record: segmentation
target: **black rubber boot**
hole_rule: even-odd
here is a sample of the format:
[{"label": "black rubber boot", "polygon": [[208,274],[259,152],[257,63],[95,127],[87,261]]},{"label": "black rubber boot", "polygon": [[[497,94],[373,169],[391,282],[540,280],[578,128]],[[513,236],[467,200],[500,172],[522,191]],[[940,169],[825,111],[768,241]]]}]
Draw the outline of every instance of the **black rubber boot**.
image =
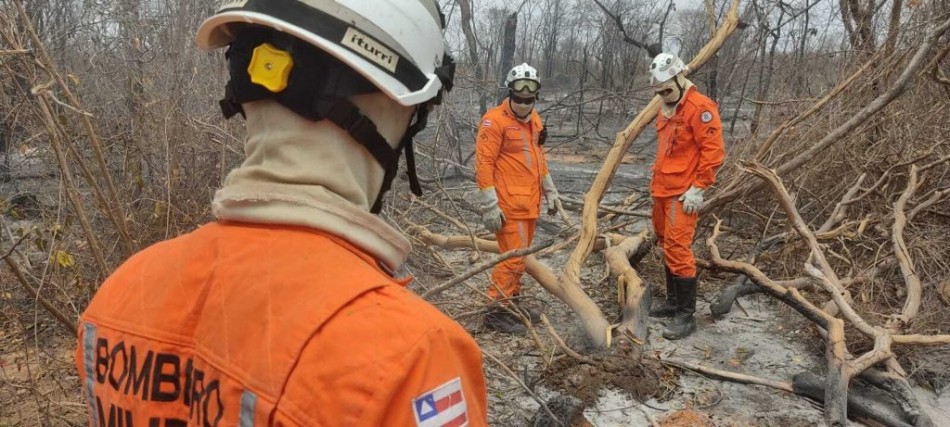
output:
[{"label": "black rubber boot", "polygon": [[673,276],[673,281],[677,296],[677,309],[672,319],[663,333],[663,337],[669,340],[677,340],[687,337],[695,331],[696,325],[694,317],[696,301],[696,291],[697,283],[696,278],[682,278]]},{"label": "black rubber boot", "polygon": [[537,324],[541,322],[541,316],[542,312],[531,299],[522,297],[520,294],[515,294],[511,297],[511,301],[515,307],[511,309],[518,311],[514,308],[520,309],[521,314],[525,315],[528,317],[532,324]]},{"label": "black rubber boot", "polygon": [[527,328],[519,317],[499,305],[493,305],[484,316],[484,325],[489,329],[508,334],[519,335],[527,332]]},{"label": "black rubber boot", "polygon": [[533,325],[541,322],[541,311],[534,307],[521,304],[517,304],[517,308],[520,309],[523,315],[527,315],[528,318]]},{"label": "black rubber boot", "polygon": [[666,285],[666,299],[663,304],[652,308],[648,314],[652,317],[660,317],[660,318],[673,316],[677,308],[676,295],[676,288],[673,283],[673,277],[668,268],[665,267]]}]

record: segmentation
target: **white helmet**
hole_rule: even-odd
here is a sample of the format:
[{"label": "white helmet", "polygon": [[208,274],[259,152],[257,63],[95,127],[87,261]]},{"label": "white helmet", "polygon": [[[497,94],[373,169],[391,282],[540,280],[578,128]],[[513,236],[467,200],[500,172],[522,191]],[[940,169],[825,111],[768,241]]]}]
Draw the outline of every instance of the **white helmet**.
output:
[{"label": "white helmet", "polygon": [[689,69],[680,58],[673,54],[667,53],[659,53],[653,60],[650,67],[650,73],[651,75],[650,84],[654,86],[672,79],[676,75]]},{"label": "white helmet", "polygon": [[[533,93],[539,91],[541,84],[537,70],[526,63],[523,63],[512,68],[506,76],[505,86],[516,91],[521,91],[525,89]],[[525,86],[516,89],[513,85],[520,81],[525,82]]]},{"label": "white helmet", "polygon": [[443,85],[439,75],[447,71],[442,69],[445,50],[443,34],[444,19],[435,0],[218,0],[217,12],[200,25],[195,39],[199,48],[207,50],[223,47],[233,42],[237,32],[233,27],[238,24],[254,24],[269,27],[301,39],[329,53],[356,71],[401,105],[410,106],[420,104],[436,97]]}]

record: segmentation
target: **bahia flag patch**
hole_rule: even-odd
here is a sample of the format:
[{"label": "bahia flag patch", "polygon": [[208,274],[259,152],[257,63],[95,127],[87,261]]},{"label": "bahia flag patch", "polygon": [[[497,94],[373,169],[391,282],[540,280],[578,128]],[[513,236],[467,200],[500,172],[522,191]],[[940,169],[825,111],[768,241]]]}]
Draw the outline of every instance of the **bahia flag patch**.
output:
[{"label": "bahia flag patch", "polygon": [[456,378],[413,399],[412,404],[417,426],[422,427],[460,427],[468,425],[466,403],[462,392],[460,378]]}]

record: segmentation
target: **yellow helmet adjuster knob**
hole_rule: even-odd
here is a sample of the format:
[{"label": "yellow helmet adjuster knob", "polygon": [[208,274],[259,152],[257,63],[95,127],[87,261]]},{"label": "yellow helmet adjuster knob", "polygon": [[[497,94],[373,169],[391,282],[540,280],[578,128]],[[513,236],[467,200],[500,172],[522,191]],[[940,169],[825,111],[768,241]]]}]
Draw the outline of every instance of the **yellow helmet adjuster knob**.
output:
[{"label": "yellow helmet adjuster knob", "polygon": [[288,52],[280,50],[268,43],[263,43],[255,48],[247,70],[252,83],[260,85],[275,93],[281,92],[287,87],[290,73],[293,67],[293,58]]}]

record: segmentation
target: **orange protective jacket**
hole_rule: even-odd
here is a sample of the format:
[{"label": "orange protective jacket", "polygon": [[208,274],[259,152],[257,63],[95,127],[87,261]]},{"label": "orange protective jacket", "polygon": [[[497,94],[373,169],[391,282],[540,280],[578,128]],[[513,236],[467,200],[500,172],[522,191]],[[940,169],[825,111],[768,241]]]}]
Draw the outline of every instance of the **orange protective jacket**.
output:
[{"label": "orange protective jacket", "polygon": [[535,219],[539,218],[541,199],[543,191],[542,178],[548,174],[547,162],[542,148],[538,143],[543,126],[542,120],[534,109],[527,123],[519,121],[509,107],[509,101],[507,97],[500,105],[486,112],[481,121],[476,141],[476,181],[480,190],[495,188],[499,201],[499,207],[507,219]]},{"label": "orange protective jacket", "polygon": [[724,149],[721,123],[716,103],[712,100],[698,92],[695,86],[691,86],[677,107],[674,116],[667,118],[661,113],[656,120],[658,139],[656,159],[650,190],[653,197],[665,197],[678,196],[686,192],[691,185],[704,189],[714,184],[716,172],[724,158]]},{"label": "orange protective jacket", "polygon": [[486,425],[486,393],[479,347],[461,327],[403,287],[409,281],[393,279],[370,256],[333,235],[299,227],[214,222],[184,236],[152,246],[128,260],[103,285],[81,318],[76,361],[88,400],[92,426],[373,426]]}]

